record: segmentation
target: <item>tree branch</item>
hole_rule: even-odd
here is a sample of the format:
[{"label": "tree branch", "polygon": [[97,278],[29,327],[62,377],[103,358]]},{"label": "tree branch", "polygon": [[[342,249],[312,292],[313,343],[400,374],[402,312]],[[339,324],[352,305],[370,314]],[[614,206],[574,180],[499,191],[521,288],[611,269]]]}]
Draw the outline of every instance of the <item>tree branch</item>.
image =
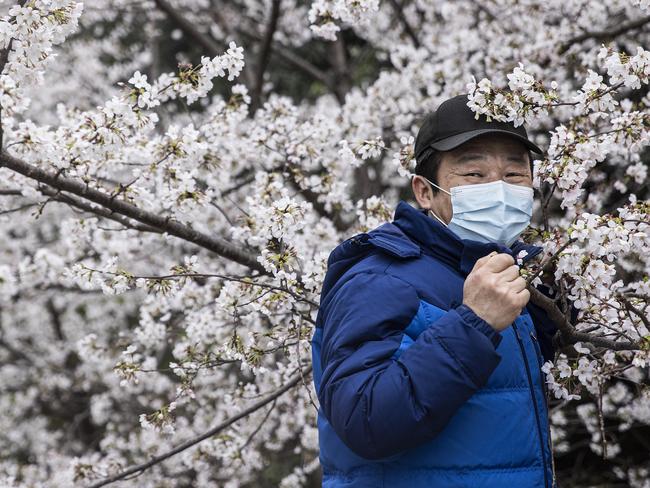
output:
[{"label": "tree branch", "polygon": [[72,196],[58,192],[49,187],[42,187],[38,190],[45,195],[51,196],[54,201],[70,205],[79,209],[119,223],[125,227],[133,229],[142,232],[156,233],[160,234],[164,232],[157,228],[145,225],[134,223],[130,220],[103,207],[98,207],[88,204],[82,200]]},{"label": "tree branch", "polygon": [[24,361],[29,364],[33,365],[32,359],[28,356],[20,349],[15,347],[6,341],[5,342],[4,335],[3,325],[2,321],[3,315],[2,316],[3,309],[0,309],[0,347],[2,347],[17,361]]},{"label": "tree branch", "polygon": [[78,181],[63,177],[32,165],[10,155],[3,151],[0,155],[0,167],[5,167],[36,181],[43,183],[59,190],[71,193],[98,204],[105,208],[110,213],[117,213],[137,221],[147,226],[153,227],[209,250],[219,255],[250,268],[266,274],[264,267],[257,261],[256,257],[243,251],[233,244],[217,237],[212,237],[195,230],[191,226],[177,222],[170,217],[164,217],[156,213],[145,211],[131,204],[111,197],[109,193],[88,186]]},{"label": "tree branch", "polygon": [[336,95],[340,103],[344,103],[346,94],[349,92],[352,84],[350,74],[350,70],[348,64],[348,59],[347,46],[342,34],[340,32],[332,44],[333,54],[331,61],[335,75],[335,81],[337,88]]},{"label": "tree branch", "polygon": [[390,0],[390,4],[391,4],[403,27],[404,31],[409,37],[412,41],[416,48],[420,48],[421,44],[415,32],[404,15],[403,6],[398,4],[397,0]]},{"label": "tree branch", "polygon": [[[6,48],[0,52],[0,74],[3,72],[8,61],[9,54],[12,48],[14,38],[11,38],[8,43]],[[4,132],[1,118],[2,112],[2,106],[0,106],[0,151],[2,151],[3,147]],[[17,6],[23,7],[27,0],[21,0],[17,2]]]},{"label": "tree branch", "polygon": [[547,297],[533,286],[527,286],[531,296],[530,299],[532,303],[542,308],[548,315],[551,320],[555,323],[563,337],[570,343],[574,343],[580,341],[618,351],[625,350],[641,350],[641,343],[637,342],[623,341],[615,341],[602,337],[582,332],[576,331],[572,324],[567,320],[565,316],[552,299]]},{"label": "tree branch", "polygon": [[287,179],[291,186],[305,198],[305,200],[312,204],[313,208],[320,216],[329,218],[334,226],[339,232],[343,232],[347,230],[349,226],[344,221],[341,216],[340,212],[333,211],[331,213],[327,211],[324,204],[318,200],[318,194],[310,189],[301,187],[295,174],[292,170],[292,168],[288,168],[286,172],[287,174]]},{"label": "tree branch", "polygon": [[[232,40],[237,38],[236,26],[234,29],[230,22],[224,21],[221,11],[224,7],[224,2],[221,0],[211,0],[210,3],[211,7],[209,11],[211,16],[217,25],[223,29]],[[254,86],[254,75],[249,63],[245,63],[243,70],[243,75],[249,88]]]},{"label": "tree branch", "polygon": [[50,316],[52,322],[52,326],[57,340],[63,342],[66,338],[63,329],[59,311],[56,308],[52,297],[49,297],[46,302],[46,308]]},{"label": "tree branch", "polygon": [[196,26],[182,15],[165,0],[154,0],[159,9],[165,13],[182,31],[193,39],[212,57],[219,55],[221,52],[221,48],[219,44],[196,28]]},{"label": "tree branch", "polygon": [[[9,42],[6,48],[0,51],[0,73],[2,73],[8,61],[9,53],[12,49],[13,37]],[[21,7],[24,6],[27,0],[19,0],[16,4]]]},{"label": "tree branch", "polygon": [[[88,488],[98,488],[109,484],[134,474],[140,473],[157,464],[217,434],[239,420],[246,417],[270,403],[274,401],[301,381],[301,375],[299,374],[280,388],[247,408],[238,414],[233,416],[202,434],[185,442],[165,453],[161,455],[152,457],[148,462],[133,466],[117,474],[99,482],[89,486]],[[312,371],[310,365],[306,370],[307,374]]]},{"label": "tree branch", "polygon": [[570,239],[557,250],[546,262],[542,263],[537,271],[526,279],[527,284],[529,285],[540,275],[547,271],[550,267],[558,258],[561,253],[570,245],[576,241],[576,238]]},{"label": "tree branch", "polygon": [[[113,213],[109,210],[102,207],[94,207],[79,199],[70,195],[65,194],[46,186],[42,186],[37,189],[42,194],[49,196],[51,200],[66,204],[96,215],[119,223],[125,227],[133,229],[142,232],[156,233],[161,234],[162,230],[148,226],[135,223],[121,215]],[[22,191],[17,189],[1,189],[0,196],[23,196]],[[39,204],[37,202],[23,206],[26,208]]]},{"label": "tree branch", "polygon": [[[338,100],[343,103],[345,94],[336,83],[333,78],[313,64],[308,61],[297,54],[290,49],[277,42],[273,42],[273,53],[288,63],[299,69],[316,80],[328,87],[331,92],[334,93]],[[237,27],[237,32],[244,36],[254,40],[261,41],[261,36],[256,33],[248,31],[240,27]]]},{"label": "tree branch", "polygon": [[614,38],[628,31],[640,28],[650,22],[650,16],[646,16],[634,21],[620,25],[616,28],[610,30],[594,31],[588,31],[583,33],[568,40],[562,44],[558,52],[559,54],[563,54],[570,49],[573,44],[577,44],[589,39],[605,40]]},{"label": "tree branch", "polygon": [[261,98],[264,79],[264,75],[270,59],[273,36],[277,28],[280,11],[280,0],[272,0],[271,11],[269,22],[266,27],[259,55],[257,66],[257,70],[255,78],[255,82],[252,88],[250,109],[250,113],[254,113],[261,104]]}]

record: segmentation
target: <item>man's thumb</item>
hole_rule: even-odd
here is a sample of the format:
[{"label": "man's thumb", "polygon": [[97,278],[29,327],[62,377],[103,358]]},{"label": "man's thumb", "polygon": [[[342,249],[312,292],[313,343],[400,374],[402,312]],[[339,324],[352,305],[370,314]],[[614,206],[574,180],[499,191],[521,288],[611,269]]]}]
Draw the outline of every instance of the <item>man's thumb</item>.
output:
[{"label": "man's thumb", "polygon": [[492,251],[491,253],[485,256],[484,256],[476,261],[473,267],[473,270],[476,270],[480,268],[488,262],[491,257],[499,253],[495,252],[497,251]]}]

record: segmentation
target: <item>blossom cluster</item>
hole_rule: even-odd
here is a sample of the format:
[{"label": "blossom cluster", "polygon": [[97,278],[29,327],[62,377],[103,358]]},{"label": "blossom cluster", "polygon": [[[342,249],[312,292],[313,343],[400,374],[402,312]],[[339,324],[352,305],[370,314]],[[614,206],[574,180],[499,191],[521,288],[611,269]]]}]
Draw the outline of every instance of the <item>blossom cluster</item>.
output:
[{"label": "blossom cluster", "polygon": [[338,21],[348,24],[368,23],[368,13],[377,12],[379,5],[379,0],[363,0],[359,1],[341,0],[316,0],[312,2],[308,15],[310,23],[310,28],[315,35],[331,41],[336,40],[337,33],[341,30],[340,26],[335,22]]},{"label": "blossom cluster", "polygon": [[498,121],[511,122],[517,127],[525,123],[529,123],[540,117],[548,114],[548,105],[559,98],[555,91],[558,82],[552,81],[550,90],[545,89],[533,76],[525,71],[523,63],[519,63],[512,73],[507,75],[509,91],[496,89],[488,78],[484,78],[477,82],[474,77],[466,86],[468,93],[468,105],[476,114],[477,119],[482,113],[488,121],[493,119]]},{"label": "blossom cluster", "polygon": [[633,56],[620,52],[615,52],[610,48],[603,46],[598,54],[598,58],[603,64],[603,66],[607,71],[611,84],[621,83],[628,88],[636,89],[641,88],[641,84],[647,84],[650,76],[650,51],[645,50],[640,46],[636,46],[636,52]]},{"label": "blossom cluster", "polygon": [[581,395],[575,392],[580,391],[580,385],[584,386],[592,395],[599,395],[600,383],[606,377],[608,368],[617,364],[614,351],[607,351],[600,359],[593,359],[589,357],[590,349],[584,346],[580,342],[576,342],[573,346],[576,352],[580,353],[580,357],[576,359],[569,359],[566,354],[560,353],[554,361],[546,361],[541,369],[545,374],[548,387],[555,398],[569,401],[581,399]]},{"label": "blossom cluster", "polygon": [[54,46],[63,42],[77,27],[83,4],[68,0],[49,1],[45,0],[38,0],[24,5],[18,4],[11,7],[6,15],[0,18],[0,50],[8,50],[6,63],[0,75],[0,96],[4,113],[10,115],[23,112],[29,104],[23,92],[26,85],[43,82],[43,70],[50,59]]}]

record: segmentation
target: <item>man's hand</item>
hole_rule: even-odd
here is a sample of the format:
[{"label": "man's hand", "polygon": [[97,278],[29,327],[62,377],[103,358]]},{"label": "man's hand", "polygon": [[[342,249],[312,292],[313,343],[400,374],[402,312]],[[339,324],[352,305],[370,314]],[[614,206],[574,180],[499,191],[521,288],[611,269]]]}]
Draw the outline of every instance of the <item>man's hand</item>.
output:
[{"label": "man's hand", "polygon": [[514,258],[508,254],[492,252],[492,253],[477,260],[472,270],[465,280],[463,291],[463,304],[467,305],[477,315],[487,322],[497,331],[501,331],[511,324],[528,302],[530,298],[530,293],[526,288],[526,281],[519,275],[519,267],[515,263]]}]

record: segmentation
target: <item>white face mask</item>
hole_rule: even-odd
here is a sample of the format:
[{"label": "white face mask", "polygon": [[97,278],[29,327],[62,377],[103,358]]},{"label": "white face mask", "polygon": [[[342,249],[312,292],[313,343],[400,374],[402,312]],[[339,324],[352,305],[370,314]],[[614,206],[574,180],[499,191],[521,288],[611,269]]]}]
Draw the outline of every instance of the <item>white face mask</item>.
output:
[{"label": "white face mask", "polygon": [[481,242],[495,242],[510,247],[528,225],[532,216],[533,196],[533,189],[529,187],[507,183],[501,180],[488,183],[456,186],[447,191],[425,178],[432,185],[451,196],[453,216],[448,225],[430,210],[429,211],[436,219],[446,226],[462,239],[469,239]]}]

